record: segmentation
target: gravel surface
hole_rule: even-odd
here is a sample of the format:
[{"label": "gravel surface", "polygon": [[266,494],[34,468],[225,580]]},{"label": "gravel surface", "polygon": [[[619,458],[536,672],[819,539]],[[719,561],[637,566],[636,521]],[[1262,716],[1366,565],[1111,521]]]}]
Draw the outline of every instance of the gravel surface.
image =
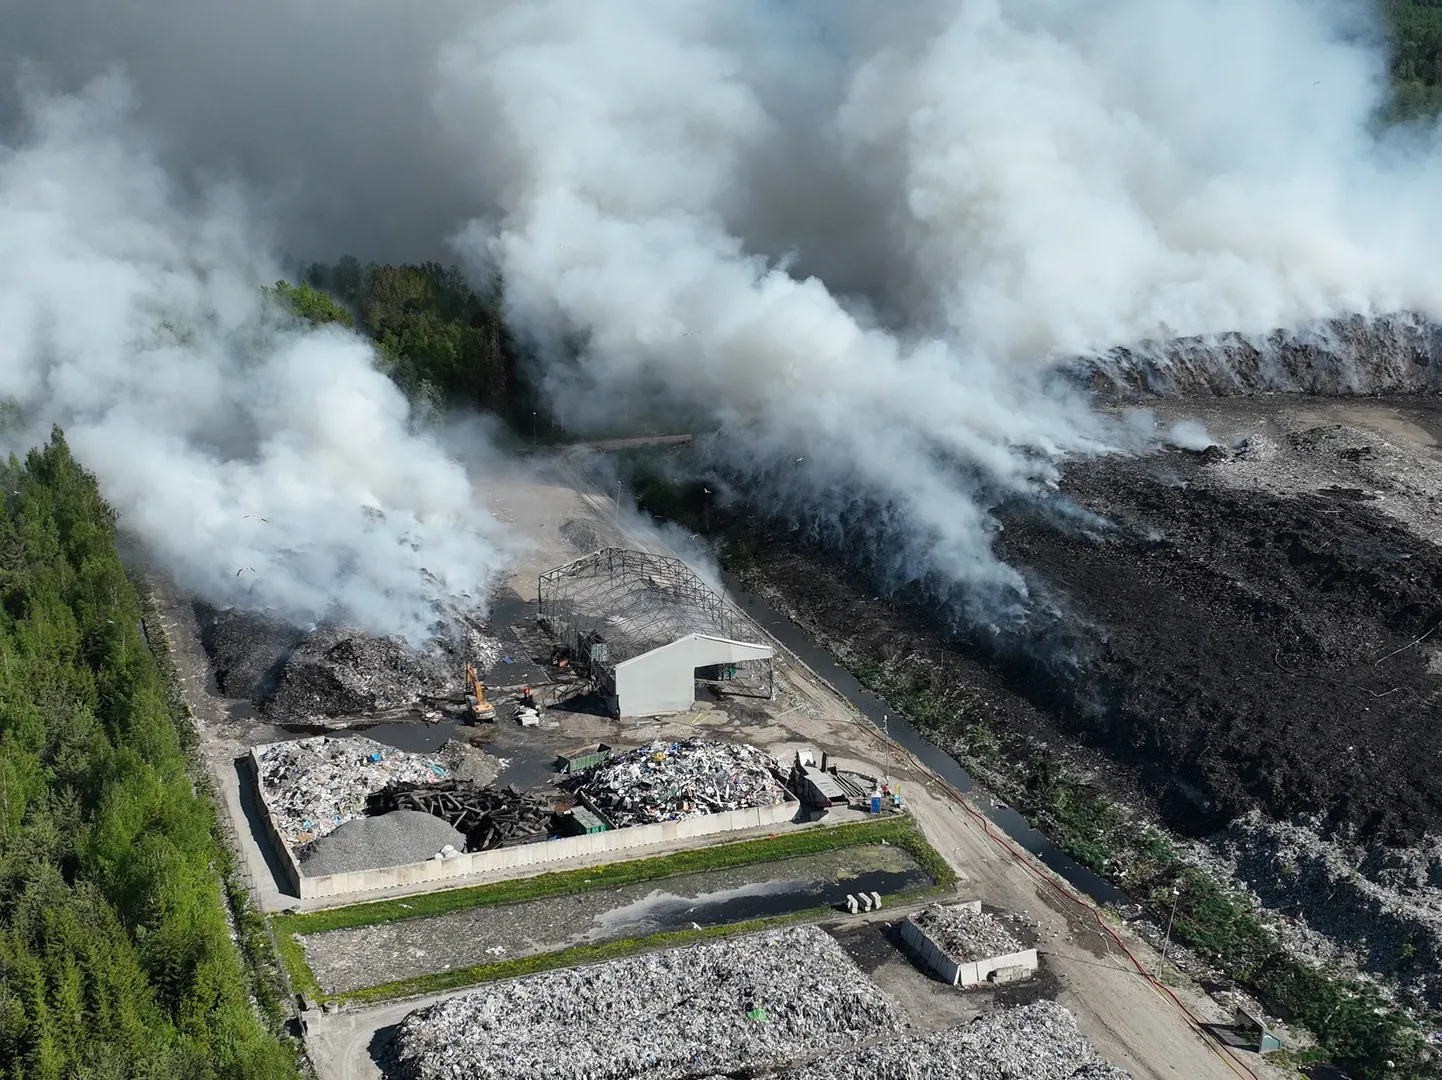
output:
[{"label": "gravel surface", "polygon": [[1049,1000],[1026,1006],[992,1012],[967,1025],[924,1036],[909,1036],[878,1042],[850,1056],[820,1059],[806,1066],[781,1073],[779,1080],[1128,1080],[1130,1073],[1102,1062],[1078,1030],[1073,1016],[1064,1008]]},{"label": "gravel surface", "polygon": [[587,795],[619,827],[693,817],[732,809],[773,805],[789,797],[785,789],[774,777],[780,766],[772,756],[749,745],[699,739],[688,739],[674,742],[661,740],[617,755],[563,783],[566,789]]},{"label": "gravel surface", "polygon": [[393,1046],[399,1074],[407,1080],[466,1080],[504,1077],[511,1080],[620,1080],[644,1073],[659,1080],[789,1061],[799,1056],[900,1032],[905,1024],[899,1009],[859,970],[833,938],[815,927],[805,926],[534,976],[444,1001],[411,1014],[401,1025]]},{"label": "gravel surface", "polygon": [[428,813],[402,810],[374,817],[360,817],[347,821],[325,836],[299,848],[296,853],[304,875],[315,876],[353,872],[424,861],[430,859],[448,845],[458,852],[464,851],[466,837],[442,819]]},{"label": "gravel surface", "polygon": [[933,905],[909,917],[948,957],[957,963],[968,963],[1019,952],[1022,946],[1003,926],[999,920],[986,912],[976,911],[962,905],[950,906]]},{"label": "gravel surface", "polygon": [[884,873],[908,876],[907,886],[924,886],[931,881],[906,852],[893,845],[870,845],[780,861],[690,874],[616,887],[307,935],[303,939],[308,964],[326,991],[342,993],[401,979],[668,930],[689,928],[698,920],[708,927],[771,913],[764,899],[786,888],[817,890],[814,902],[820,905],[823,888],[841,889],[861,875]]},{"label": "gravel surface", "polygon": [[430,758],[409,754],[366,738],[320,736],[269,744],[258,749],[261,787],[277,830],[286,842],[297,845],[321,838],[353,818],[363,816],[367,797],[391,783],[425,783],[446,777],[445,769]]}]

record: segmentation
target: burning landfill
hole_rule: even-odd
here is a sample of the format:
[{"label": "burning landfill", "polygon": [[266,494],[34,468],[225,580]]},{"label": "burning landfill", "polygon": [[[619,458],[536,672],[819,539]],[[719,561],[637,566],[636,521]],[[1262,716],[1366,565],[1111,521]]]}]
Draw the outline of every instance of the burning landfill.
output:
[{"label": "burning landfill", "polygon": [[656,823],[743,808],[772,806],[791,797],[780,781],[780,765],[768,754],[747,744],[737,744],[693,738],[674,742],[662,740],[616,755],[563,782],[565,789],[585,798],[604,813],[615,827]]}]

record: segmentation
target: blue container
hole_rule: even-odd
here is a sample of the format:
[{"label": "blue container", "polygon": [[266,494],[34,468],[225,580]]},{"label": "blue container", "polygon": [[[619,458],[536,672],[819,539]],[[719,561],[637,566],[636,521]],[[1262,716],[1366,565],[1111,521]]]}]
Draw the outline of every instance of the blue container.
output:
[{"label": "blue container", "polygon": [[881,809],[881,795],[873,795],[871,799],[871,812],[874,814],[879,814]]}]

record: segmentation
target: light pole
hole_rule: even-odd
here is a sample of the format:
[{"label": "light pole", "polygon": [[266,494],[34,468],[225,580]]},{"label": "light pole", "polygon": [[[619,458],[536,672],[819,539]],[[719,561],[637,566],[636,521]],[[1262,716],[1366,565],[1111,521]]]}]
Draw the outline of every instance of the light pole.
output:
[{"label": "light pole", "polygon": [[533,409],[532,416],[532,433],[533,437],[532,441],[533,449],[535,448],[537,440],[537,413]]},{"label": "light pole", "polygon": [[1165,971],[1168,957],[1170,936],[1179,900],[1181,890],[1179,886],[1174,886],[1172,891],[1174,899],[1164,939],[1164,946],[1162,956],[1162,977],[1165,978]]},{"label": "light pole", "polygon": [[615,516],[616,522],[619,528],[619,504],[622,487],[622,480],[617,480],[617,492],[615,504]]},{"label": "light pole", "polygon": [[889,714],[883,713],[883,726],[886,749],[885,783],[889,793],[890,785],[890,780],[889,771],[890,759]]}]

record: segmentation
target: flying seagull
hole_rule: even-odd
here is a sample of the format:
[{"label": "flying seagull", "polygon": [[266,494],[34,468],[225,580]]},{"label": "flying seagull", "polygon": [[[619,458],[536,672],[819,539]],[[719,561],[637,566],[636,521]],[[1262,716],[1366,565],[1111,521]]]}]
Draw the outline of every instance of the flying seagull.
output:
[{"label": "flying seagull", "polygon": [[248,515],[243,516],[247,519],[253,519],[258,520],[262,522],[269,523],[267,519],[261,516],[257,515]]},{"label": "flying seagull", "polygon": [[253,567],[245,566],[236,571],[236,576],[238,577],[244,572],[248,570],[253,573],[256,572]]}]

